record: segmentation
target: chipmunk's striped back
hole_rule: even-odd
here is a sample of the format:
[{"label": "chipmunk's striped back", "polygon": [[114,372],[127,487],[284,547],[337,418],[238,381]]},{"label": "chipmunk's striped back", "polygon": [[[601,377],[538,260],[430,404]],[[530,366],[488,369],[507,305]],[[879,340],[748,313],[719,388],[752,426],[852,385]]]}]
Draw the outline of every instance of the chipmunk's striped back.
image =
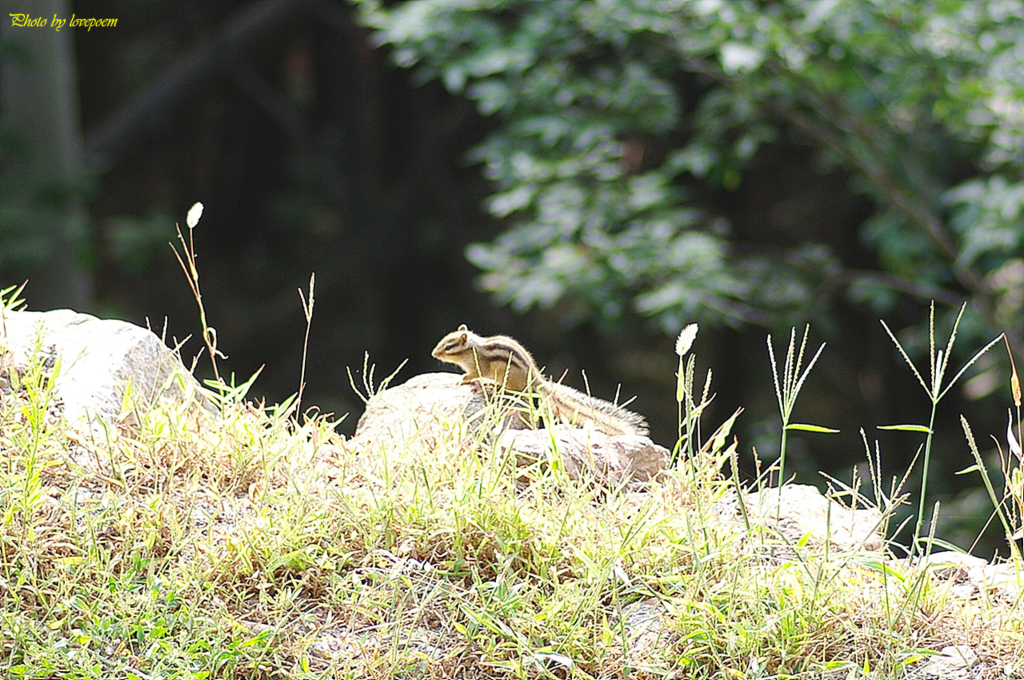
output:
[{"label": "chipmunk's striped back", "polygon": [[610,435],[634,434],[646,435],[649,429],[643,417],[617,405],[548,379],[543,376],[529,352],[517,341],[507,336],[481,337],[462,325],[459,329],[446,335],[433,350],[432,355],[439,360],[460,366],[465,372],[463,383],[492,383],[502,389],[517,392],[535,391],[550,402],[552,409],[562,418],[573,424],[591,423],[598,429]]}]

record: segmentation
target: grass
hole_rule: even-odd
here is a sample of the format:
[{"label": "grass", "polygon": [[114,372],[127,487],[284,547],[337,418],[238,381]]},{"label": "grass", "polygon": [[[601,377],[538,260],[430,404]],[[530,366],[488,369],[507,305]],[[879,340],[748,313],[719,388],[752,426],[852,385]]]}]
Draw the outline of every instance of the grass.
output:
[{"label": "grass", "polygon": [[[711,399],[711,371],[695,397],[694,324],[677,341],[679,429],[670,471],[644,489],[605,489],[587,480],[570,480],[561,465],[540,461],[523,471],[485,440],[466,442],[465,422],[446,422],[409,446],[357,446],[339,436],[329,416],[299,417],[303,377],[296,398],[273,408],[244,401],[251,382],[214,385],[220,412],[167,402],[145,412],[125,398],[132,425],[110,430],[102,441],[81,435],[63,421],[53,396],[55,370],[41,359],[20,374],[0,360],[0,546],[0,676],[11,678],[245,679],[302,678],[898,678],[912,665],[950,644],[965,644],[1005,677],[1024,677],[1024,616],[1021,599],[986,589],[970,599],[955,596],[956,581],[916,562],[863,551],[840,552],[809,540],[788,541],[771,527],[753,525],[740,502],[740,520],[721,511],[738,492],[738,442],[729,434],[739,410],[703,441],[700,416]],[[964,432],[1008,542],[1018,541],[1024,509],[1019,380],[1014,368],[1008,451],[1001,459],[1005,488],[998,494],[967,423]],[[760,491],[773,473],[782,481],[787,431],[829,433],[827,427],[790,422],[798,393],[823,348],[802,368],[807,331],[797,351],[793,332],[780,377],[770,337],[768,345],[783,424],[780,462],[761,472],[753,486]],[[216,335],[203,311],[191,234],[202,211],[196,204],[177,256],[199,306],[206,350],[218,376]],[[934,406],[961,374],[941,387],[949,351],[935,353],[932,322],[931,389],[921,380]],[[871,492],[885,518],[904,500],[903,480],[886,490],[874,467]],[[300,291],[309,334],[313,305],[313,278],[306,298]],[[928,553],[937,540],[932,534],[915,540],[917,554]],[[3,309],[14,307],[19,291],[0,292]],[[844,493],[860,505],[866,502],[854,483]],[[373,369],[364,365],[364,390],[371,393]],[[864,437],[869,465],[880,457]],[[900,429],[931,433],[931,426],[899,425]],[[1015,551],[1016,587],[1021,588],[1019,551]]]},{"label": "grass", "polygon": [[791,545],[767,530],[746,532],[741,522],[716,520],[715,504],[734,494],[733,482],[718,473],[736,447],[719,431],[647,491],[601,489],[567,479],[556,466],[535,466],[530,482],[488,446],[460,446],[461,429],[429,448],[356,451],[323,417],[297,424],[290,409],[272,409],[225,398],[221,415],[186,406],[162,406],[142,415],[137,428],[110,432],[106,442],[82,441],[61,419],[52,401],[52,378],[39,366],[17,377],[0,410],[0,645],[0,674],[13,678],[611,678],[898,677],[906,666],[949,644],[970,643],[984,660],[1024,660],[1024,617],[1019,603],[988,595],[967,601],[953,598],[950,585],[906,561],[882,560],[878,554],[828,552],[809,543]]}]

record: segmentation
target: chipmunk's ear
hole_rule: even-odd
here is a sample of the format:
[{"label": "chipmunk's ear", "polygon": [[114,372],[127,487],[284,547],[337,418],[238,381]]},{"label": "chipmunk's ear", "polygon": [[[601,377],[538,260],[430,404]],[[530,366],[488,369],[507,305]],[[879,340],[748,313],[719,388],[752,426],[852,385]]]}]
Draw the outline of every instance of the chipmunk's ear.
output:
[{"label": "chipmunk's ear", "polygon": [[458,327],[457,331],[461,332],[468,331],[468,328],[466,324],[462,324]]}]

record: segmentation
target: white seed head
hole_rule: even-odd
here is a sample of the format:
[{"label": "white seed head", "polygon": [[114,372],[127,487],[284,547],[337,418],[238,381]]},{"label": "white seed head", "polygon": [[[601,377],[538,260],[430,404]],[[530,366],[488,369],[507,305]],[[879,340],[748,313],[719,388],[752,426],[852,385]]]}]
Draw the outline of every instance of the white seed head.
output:
[{"label": "white seed head", "polygon": [[190,209],[187,214],[186,221],[187,225],[190,229],[195,227],[200,219],[203,211],[203,204],[200,202],[196,202]]},{"label": "white seed head", "polygon": [[696,337],[698,330],[698,325],[695,323],[691,323],[682,330],[677,339],[675,346],[675,353],[682,358],[689,350]]}]

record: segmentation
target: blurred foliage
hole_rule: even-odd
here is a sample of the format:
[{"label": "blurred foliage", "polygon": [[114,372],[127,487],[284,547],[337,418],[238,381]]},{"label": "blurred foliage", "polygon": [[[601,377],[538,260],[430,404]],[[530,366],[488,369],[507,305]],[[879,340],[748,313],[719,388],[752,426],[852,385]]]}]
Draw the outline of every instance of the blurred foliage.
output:
[{"label": "blurred foliage", "polygon": [[[94,190],[94,177],[82,173],[68,177],[56,176],[52,173],[33,170],[31,160],[36,151],[26,137],[17,131],[5,129],[0,132],[0,274],[6,280],[25,276],[26,272],[46,261],[58,236],[58,226],[72,203],[86,199]],[[85,225],[79,225],[71,235],[75,237],[74,245],[83,258],[88,256],[85,252],[87,242]]]},{"label": "blurred foliage", "polygon": [[[5,280],[22,280],[38,272],[51,255],[59,237],[58,230],[75,203],[89,203],[98,192],[98,171],[94,168],[86,168],[69,176],[58,176],[24,169],[32,166],[36,151],[17,130],[0,132],[0,275]],[[114,261],[131,272],[143,271],[158,248],[163,248],[173,234],[174,219],[165,211],[156,209],[144,216],[121,215],[103,220],[99,227],[85,216],[65,238],[70,237],[76,261],[92,271]]]},{"label": "blurred foliage", "polygon": [[[727,0],[412,0],[386,7],[375,0],[358,0],[363,20],[399,66],[413,68],[421,81],[436,79],[500,122],[472,154],[495,188],[487,209],[508,227],[494,242],[471,245],[466,256],[483,271],[482,286],[518,310],[572,300],[608,319],[632,309],[654,317],[671,334],[691,319],[734,326],[748,322],[780,324],[806,317],[819,297],[839,293],[884,315],[904,297],[972,300],[967,327],[987,336],[1006,329],[1020,351],[1024,319],[1024,12],[1015,0],[849,0],[739,1]],[[701,198],[709,192],[735,192],[745,183],[758,150],[785,138],[811,150],[819,167],[843,172],[850,190],[869,199],[871,213],[858,229],[860,244],[875,255],[874,269],[854,269],[826,244],[804,239],[781,248],[751,242],[738,248],[728,217]]]},{"label": "blurred foliage", "polygon": [[[94,273],[113,262],[134,273],[144,270],[157,248],[164,248],[174,233],[174,221],[168,211],[150,208],[146,216],[118,215],[97,222],[87,213],[76,208],[92,204],[100,192],[105,169],[101,159],[93,158],[70,169],[55,167],[39,139],[33,138],[34,133],[10,122],[6,116],[0,120],[0,278],[7,282],[45,279],[45,268],[54,266],[51,259],[61,240],[69,246],[75,265]],[[5,67],[23,69],[34,78],[41,78],[40,68],[17,40],[0,41],[0,60],[9,60]],[[39,298],[33,295],[39,288],[31,287],[29,295],[37,305]],[[75,146],[79,141],[68,137],[63,143]],[[67,156],[78,158],[78,148]]]}]

